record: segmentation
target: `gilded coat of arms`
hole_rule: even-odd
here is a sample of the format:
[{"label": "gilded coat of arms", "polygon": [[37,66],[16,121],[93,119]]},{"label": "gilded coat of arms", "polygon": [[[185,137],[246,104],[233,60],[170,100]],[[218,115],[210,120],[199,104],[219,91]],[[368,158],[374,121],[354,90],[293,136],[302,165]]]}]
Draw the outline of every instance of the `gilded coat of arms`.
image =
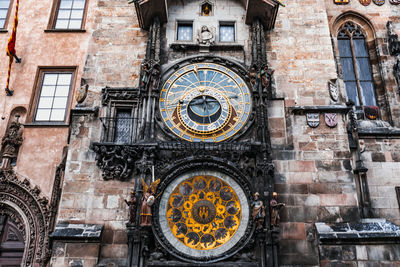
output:
[{"label": "gilded coat of arms", "polygon": [[338,118],[336,113],[325,113],[325,121],[326,125],[332,128],[334,128],[338,123]]},{"label": "gilded coat of arms", "polygon": [[319,126],[319,113],[307,113],[306,115],[307,123],[310,127],[315,128]]},{"label": "gilded coat of arms", "polygon": [[374,3],[375,4],[379,6],[383,5],[385,2],[385,0],[372,0]]},{"label": "gilded coat of arms", "polygon": [[350,0],[334,0],[334,3],[336,4],[345,5],[343,4],[348,4]]},{"label": "gilded coat of arms", "polygon": [[367,6],[371,3],[371,0],[359,0],[359,1],[362,5]]},{"label": "gilded coat of arms", "polygon": [[379,108],[376,106],[364,106],[363,109],[364,109],[364,113],[367,118],[371,120],[375,120],[378,116],[379,112]]}]

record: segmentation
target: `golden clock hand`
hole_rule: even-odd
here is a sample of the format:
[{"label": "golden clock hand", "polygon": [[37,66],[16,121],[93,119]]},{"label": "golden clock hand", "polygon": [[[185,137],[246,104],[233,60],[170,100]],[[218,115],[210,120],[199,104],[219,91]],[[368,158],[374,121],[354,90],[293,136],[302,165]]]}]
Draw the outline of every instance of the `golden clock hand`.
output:
[{"label": "golden clock hand", "polygon": [[193,72],[195,73],[198,80],[200,87],[201,85],[200,77],[199,77],[197,65],[195,65],[194,68]]}]

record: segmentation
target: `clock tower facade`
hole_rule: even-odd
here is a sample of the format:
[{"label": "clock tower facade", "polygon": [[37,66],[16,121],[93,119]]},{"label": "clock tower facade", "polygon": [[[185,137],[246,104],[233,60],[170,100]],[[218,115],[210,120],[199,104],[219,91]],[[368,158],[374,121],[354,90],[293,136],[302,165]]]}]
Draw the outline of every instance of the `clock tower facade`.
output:
[{"label": "clock tower facade", "polygon": [[[341,59],[349,69],[353,61],[368,62],[363,41],[372,44],[360,17],[350,12],[355,21],[349,22],[340,11],[345,5],[288,0],[285,7],[276,0],[135,0],[131,3],[121,0],[97,2],[92,35],[83,77],[89,86],[88,97],[71,111],[69,150],[56,229],[52,235],[53,249],[52,263],[81,261],[84,266],[257,266],[314,266],[336,261],[335,254],[361,261],[355,253],[372,250],[384,243],[368,243],[373,237],[396,227],[379,221],[360,221],[370,216],[371,206],[363,163],[362,146],[355,145],[359,140],[355,129],[361,125],[354,119],[362,110],[346,106],[344,82],[353,89],[351,97],[379,104],[382,98],[373,99],[371,77],[378,77],[377,73],[357,73],[345,80],[337,70]],[[377,225],[385,230],[367,237],[349,241],[341,232],[352,233],[358,229],[377,231]],[[369,118],[376,117],[376,108],[368,107]],[[337,33],[339,38],[332,44],[331,36]],[[388,212],[398,221],[397,211]],[[337,54],[341,51],[346,53],[342,60]],[[354,241],[351,248],[341,244]],[[378,66],[371,60],[372,71]],[[362,74],[365,79],[353,80]]]}]

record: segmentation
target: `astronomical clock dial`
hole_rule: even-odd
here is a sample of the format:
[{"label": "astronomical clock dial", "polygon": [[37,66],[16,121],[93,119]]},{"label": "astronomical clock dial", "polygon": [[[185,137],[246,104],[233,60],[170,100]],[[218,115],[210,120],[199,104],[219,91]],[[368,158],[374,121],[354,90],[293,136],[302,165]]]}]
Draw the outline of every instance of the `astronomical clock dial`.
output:
[{"label": "astronomical clock dial", "polygon": [[244,126],[250,115],[251,107],[251,97],[250,92],[243,79],[231,70],[221,65],[210,63],[199,63],[186,66],[176,71],[164,84],[161,91],[159,105],[161,115],[165,123],[172,132],[181,138],[191,142],[219,142],[227,139],[233,136]]},{"label": "astronomical clock dial", "polygon": [[164,191],[160,201],[159,212],[158,216],[162,232],[168,242],[182,255],[194,259],[198,259],[207,258],[208,260],[213,258],[224,257],[238,242],[242,238],[249,223],[249,205],[245,194],[243,190],[233,179],[226,175],[218,172],[195,172],[182,175],[169,184]]}]

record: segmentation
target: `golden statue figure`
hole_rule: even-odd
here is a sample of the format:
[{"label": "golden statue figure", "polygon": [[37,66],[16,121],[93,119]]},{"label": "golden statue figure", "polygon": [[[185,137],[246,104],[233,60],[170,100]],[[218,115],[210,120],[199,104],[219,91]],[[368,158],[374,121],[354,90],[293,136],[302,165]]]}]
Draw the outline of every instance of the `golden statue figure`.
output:
[{"label": "golden statue figure", "polygon": [[142,177],[142,179],[143,193],[141,206],[140,215],[140,226],[151,226],[151,218],[152,214],[151,211],[151,207],[154,203],[155,199],[154,195],[156,191],[157,187],[160,182],[160,179],[156,180],[157,181],[152,182],[150,186],[147,185],[147,184]]}]

